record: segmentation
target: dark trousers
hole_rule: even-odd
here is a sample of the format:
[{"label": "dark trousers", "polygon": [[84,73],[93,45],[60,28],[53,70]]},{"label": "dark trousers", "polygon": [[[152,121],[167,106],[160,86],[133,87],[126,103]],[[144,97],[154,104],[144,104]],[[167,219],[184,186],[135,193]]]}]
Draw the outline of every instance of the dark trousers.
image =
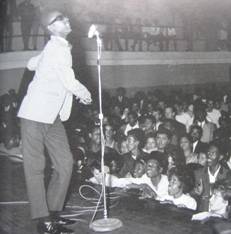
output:
[{"label": "dark trousers", "polygon": [[[21,130],[23,154],[25,176],[28,195],[30,203],[31,213],[32,219],[49,216],[49,211],[62,211],[72,172],[73,160],[70,150],[65,130],[61,121],[58,117],[53,124],[49,124],[41,123],[24,119],[21,119]],[[45,190],[44,179],[45,160],[44,147],[46,147],[51,160],[53,169],[51,178],[47,190]]]}]

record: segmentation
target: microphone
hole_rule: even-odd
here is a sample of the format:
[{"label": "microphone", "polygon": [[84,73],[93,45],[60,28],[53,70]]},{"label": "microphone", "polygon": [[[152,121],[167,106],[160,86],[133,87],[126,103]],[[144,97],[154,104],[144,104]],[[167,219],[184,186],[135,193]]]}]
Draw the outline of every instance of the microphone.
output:
[{"label": "microphone", "polygon": [[99,35],[99,31],[98,33],[97,28],[94,24],[92,24],[89,29],[88,34],[88,38],[93,38],[95,36]]}]

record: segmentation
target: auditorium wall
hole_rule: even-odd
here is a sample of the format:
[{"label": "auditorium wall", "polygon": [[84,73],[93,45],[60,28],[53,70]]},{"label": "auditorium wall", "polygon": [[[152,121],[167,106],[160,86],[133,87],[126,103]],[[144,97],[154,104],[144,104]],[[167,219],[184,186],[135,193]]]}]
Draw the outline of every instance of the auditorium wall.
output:
[{"label": "auditorium wall", "polygon": [[[136,53],[132,52],[128,53],[124,52],[104,52],[101,62],[101,69],[102,85],[104,89],[113,91],[120,86],[127,88],[131,95],[136,89],[144,89],[157,88],[161,87],[167,89],[175,89],[181,87],[185,87],[206,86],[215,83],[219,85],[223,85],[230,82],[230,76],[231,52],[191,53],[178,53],[174,52],[170,53]],[[36,52],[15,52],[12,58],[8,53],[8,62],[3,63],[4,59],[4,55],[0,55],[0,95],[12,88],[18,90],[22,79],[27,60],[32,56],[36,55]],[[88,84],[93,84],[96,89],[98,80],[97,74],[96,57],[96,52],[86,52],[86,64],[82,67],[76,68],[76,72],[84,69],[88,71],[87,73],[79,73],[81,81]]]}]

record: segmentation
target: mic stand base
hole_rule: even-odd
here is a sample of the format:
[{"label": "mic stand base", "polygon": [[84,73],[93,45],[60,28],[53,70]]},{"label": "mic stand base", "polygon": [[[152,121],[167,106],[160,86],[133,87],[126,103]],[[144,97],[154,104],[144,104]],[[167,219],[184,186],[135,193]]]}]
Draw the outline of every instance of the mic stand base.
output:
[{"label": "mic stand base", "polygon": [[107,232],[115,230],[123,226],[122,222],[118,219],[114,218],[102,218],[104,219],[99,219],[91,223],[89,227],[91,227],[89,228],[96,232]]}]

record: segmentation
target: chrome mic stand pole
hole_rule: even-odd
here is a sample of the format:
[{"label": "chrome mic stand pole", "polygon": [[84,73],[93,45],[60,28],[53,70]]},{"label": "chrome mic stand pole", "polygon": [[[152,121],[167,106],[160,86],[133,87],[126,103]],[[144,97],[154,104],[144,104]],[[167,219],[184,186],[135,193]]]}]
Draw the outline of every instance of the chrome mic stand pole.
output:
[{"label": "chrome mic stand pole", "polygon": [[104,156],[105,142],[103,130],[103,122],[102,101],[102,91],[101,70],[101,66],[100,62],[102,49],[102,40],[100,37],[98,32],[96,30],[95,34],[97,43],[97,63],[98,79],[98,83],[99,103],[99,115],[100,125],[101,145],[101,164],[102,184],[103,201],[104,207],[104,218],[102,219],[97,220],[91,223],[89,227],[93,230],[97,232],[106,232],[114,230],[118,228],[122,227],[122,222],[118,219],[112,218],[108,218],[107,204],[106,195],[105,174],[104,160]]}]

